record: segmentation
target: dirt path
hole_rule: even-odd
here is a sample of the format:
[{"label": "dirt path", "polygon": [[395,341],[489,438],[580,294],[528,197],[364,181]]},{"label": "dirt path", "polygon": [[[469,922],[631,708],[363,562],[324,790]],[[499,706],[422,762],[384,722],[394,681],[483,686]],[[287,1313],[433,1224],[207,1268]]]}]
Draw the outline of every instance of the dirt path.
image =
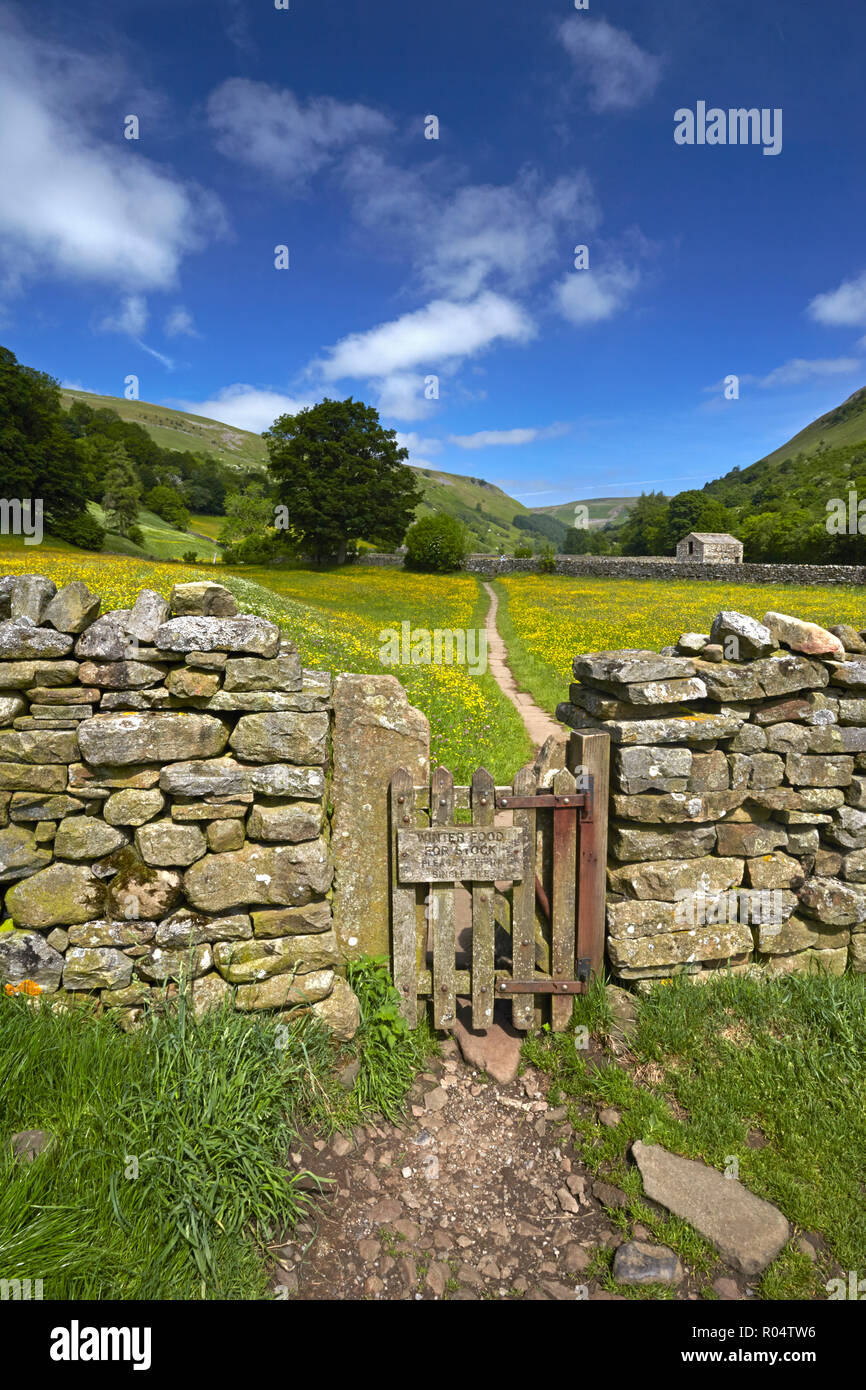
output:
[{"label": "dirt path", "polygon": [[485,628],[487,636],[488,658],[488,668],[503,692],[518,711],[536,752],[551,735],[563,742],[567,739],[567,732],[562,725],[553,719],[537,706],[530,695],[519,690],[513,675],[507,663],[507,649],[499,633],[496,622],[499,603],[498,596],[490,584],[485,582],[484,587],[490,599]]},{"label": "dirt path", "polygon": [[[325,1143],[315,1138],[291,1154],[292,1164],[332,1182],[316,1209],[285,1244],[271,1247],[273,1293],[294,1300],[610,1300],[622,1297],[603,1288],[601,1250],[613,1251],[625,1241],[650,1239],[646,1229],[629,1221],[625,1229],[616,1227],[626,1196],[606,1181],[592,1178],[582,1162],[564,1109],[547,1104],[547,1079],[532,1068],[506,1086],[462,1062],[454,1040],[443,1042],[442,1057],[418,1078],[409,1094],[410,1110],[402,1127],[381,1119]],[[700,1284],[688,1267],[683,1270],[672,1295],[680,1301],[699,1297]],[[746,1280],[725,1270],[729,1276],[718,1292],[729,1299],[747,1297]],[[618,1123],[616,1111],[606,1110],[602,1123]],[[580,1105],[581,1115],[596,1117],[595,1106]]]},{"label": "dirt path", "polygon": [[382,1121],[336,1137],[326,1146],[319,1140],[291,1158],[335,1183],[315,1217],[296,1230],[294,1242],[271,1252],[279,1261],[272,1283],[289,1297],[303,1300],[498,1299],[524,1296],[534,1300],[611,1298],[587,1272],[595,1250],[622,1242],[573,1148],[564,1110],[550,1109],[543,1095],[544,1080],[532,1072],[508,1086],[497,1085],[460,1061],[456,1045],[450,1040],[443,1045],[444,1058],[420,1077],[410,1093],[411,1111],[403,1128]]}]

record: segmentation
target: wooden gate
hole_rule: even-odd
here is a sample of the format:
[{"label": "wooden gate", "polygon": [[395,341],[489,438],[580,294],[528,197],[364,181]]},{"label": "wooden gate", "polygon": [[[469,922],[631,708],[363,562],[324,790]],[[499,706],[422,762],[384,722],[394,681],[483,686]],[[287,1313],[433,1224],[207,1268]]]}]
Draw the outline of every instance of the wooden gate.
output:
[{"label": "wooden gate", "polygon": [[[572,734],[563,759],[562,745],[549,740],[538,761],[519,770],[511,787],[496,787],[488,771],[479,767],[470,786],[455,786],[451,773],[440,767],[432,775],[429,788],[415,787],[408,769],[398,768],[390,782],[392,951],[392,973],[408,1023],[417,1024],[419,998],[432,997],[435,1027],[447,1030],[456,1022],[456,998],[472,997],[472,1027],[483,1030],[492,1024],[495,998],[511,998],[513,1025],[527,1031],[536,1019],[536,997],[549,996],[551,1028],[564,1031],[572,1016],[572,996],[585,991],[590,978],[601,970],[604,948],[609,740],[605,733]],[[467,968],[458,968],[454,918],[458,884],[471,892],[471,950]],[[558,753],[565,766],[548,766]]]}]

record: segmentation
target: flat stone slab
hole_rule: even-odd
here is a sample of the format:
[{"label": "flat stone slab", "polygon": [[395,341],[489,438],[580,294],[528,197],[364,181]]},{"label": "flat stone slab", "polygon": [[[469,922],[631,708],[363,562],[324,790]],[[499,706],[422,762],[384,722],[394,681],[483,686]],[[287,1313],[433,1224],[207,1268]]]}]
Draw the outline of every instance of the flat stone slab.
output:
[{"label": "flat stone slab", "polygon": [[502,1023],[494,1022],[490,1028],[485,1030],[474,1030],[471,1026],[471,1007],[465,1003],[460,1003],[457,1010],[457,1017],[451,1030],[466,1063],[482,1070],[501,1084],[508,1085],[517,1078],[521,1050],[525,1035]]},{"label": "flat stone slab", "polygon": [[647,1196],[690,1224],[716,1246],[723,1259],[746,1275],[757,1275],[777,1257],[792,1233],[787,1220],[775,1206],[753,1194],[739,1182],[700,1162],[671,1154],[658,1145],[648,1145],[638,1140],[632,1146],[632,1154],[640,1171]]}]

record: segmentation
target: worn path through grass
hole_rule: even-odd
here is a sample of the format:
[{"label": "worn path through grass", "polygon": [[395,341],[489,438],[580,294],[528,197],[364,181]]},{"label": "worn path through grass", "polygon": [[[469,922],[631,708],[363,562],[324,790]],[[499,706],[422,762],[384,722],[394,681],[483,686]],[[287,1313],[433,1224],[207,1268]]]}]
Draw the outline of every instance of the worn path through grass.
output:
[{"label": "worn path through grass", "polygon": [[490,600],[485,626],[487,637],[489,669],[500,688],[517,710],[535,750],[539,749],[551,735],[563,742],[569,733],[562,724],[552,719],[539,708],[531,696],[520,690],[508,663],[508,651],[498,630],[497,621],[499,602],[498,596],[490,584],[485,583],[484,588]]}]

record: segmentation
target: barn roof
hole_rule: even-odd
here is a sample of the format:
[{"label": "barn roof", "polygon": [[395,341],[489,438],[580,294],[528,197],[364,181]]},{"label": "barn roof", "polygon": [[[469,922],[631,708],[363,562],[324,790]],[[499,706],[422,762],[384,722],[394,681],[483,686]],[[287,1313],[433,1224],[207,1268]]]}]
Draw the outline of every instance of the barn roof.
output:
[{"label": "barn roof", "polygon": [[691,532],[683,539],[696,539],[702,542],[725,543],[742,544],[735,537],[728,533],[705,533]]}]

